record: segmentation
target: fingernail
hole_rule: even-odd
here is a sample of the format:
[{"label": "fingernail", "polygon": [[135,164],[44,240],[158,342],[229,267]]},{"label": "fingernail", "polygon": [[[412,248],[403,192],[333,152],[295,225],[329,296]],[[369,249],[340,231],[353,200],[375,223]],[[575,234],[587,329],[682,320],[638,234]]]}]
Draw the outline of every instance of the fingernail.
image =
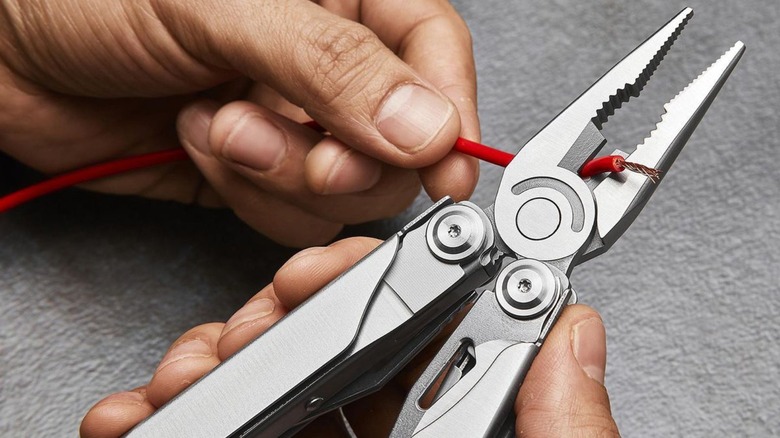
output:
[{"label": "fingernail", "polygon": [[208,139],[210,125],[217,110],[217,106],[209,103],[200,103],[188,109],[181,117],[179,129],[182,142],[186,143],[202,153],[211,155]]},{"label": "fingernail", "polygon": [[126,392],[116,393],[101,400],[101,404],[112,403],[134,405],[139,405],[145,402],[145,398],[143,394],[137,392],[131,391]]},{"label": "fingernail", "polygon": [[376,118],[376,123],[379,131],[385,139],[399,148],[409,153],[415,152],[426,147],[444,126],[451,116],[454,110],[451,104],[435,92],[421,86],[413,84],[405,84],[395,89],[385,100],[381,106]]},{"label": "fingernail", "polygon": [[269,315],[274,311],[275,305],[274,301],[272,299],[262,298],[250,302],[245,305],[228,320],[223,329],[223,333],[227,333],[231,330],[245,323],[258,320]]},{"label": "fingernail", "polygon": [[582,321],[573,326],[572,344],[573,352],[575,357],[583,371],[591,378],[602,384],[604,383],[606,362],[606,338],[605,329],[601,320],[597,317],[593,317]]},{"label": "fingernail", "polygon": [[259,171],[267,171],[276,168],[286,155],[287,147],[287,139],[279,128],[264,117],[251,113],[240,118],[228,136],[225,143],[222,153],[227,159]]},{"label": "fingernail", "polygon": [[374,186],[380,180],[382,166],[375,160],[362,154],[358,153],[353,150],[346,150],[336,157],[327,177],[324,189],[322,194],[344,194],[355,193],[367,190]]},{"label": "fingernail", "polygon": [[156,371],[157,373],[167,366],[182,359],[193,358],[203,358],[212,356],[213,354],[211,347],[205,342],[199,339],[192,339],[177,345],[168,352],[163,358]]}]

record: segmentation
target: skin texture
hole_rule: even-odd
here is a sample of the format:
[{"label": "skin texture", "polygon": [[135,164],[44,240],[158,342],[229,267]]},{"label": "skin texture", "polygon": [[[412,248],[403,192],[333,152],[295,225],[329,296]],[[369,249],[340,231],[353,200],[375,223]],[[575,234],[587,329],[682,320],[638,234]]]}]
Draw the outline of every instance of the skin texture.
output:
[{"label": "skin texture", "polygon": [[[329,242],[345,225],[389,217],[405,209],[418,193],[421,183],[434,200],[446,195],[463,200],[471,194],[478,178],[477,160],[449,151],[458,136],[479,140],[479,126],[476,110],[476,82],[468,28],[446,0],[400,2],[395,0],[333,1],[281,0],[257,2],[238,0],[137,0],[117,2],[98,0],[1,0],[0,11],[0,150],[39,171],[51,174],[118,157],[183,146],[194,161],[138,171],[83,185],[90,190],[174,200],[213,207],[227,206],[255,229],[284,245],[301,247]],[[314,119],[335,135],[326,138],[296,123]]]},{"label": "skin texture", "polygon": [[[81,437],[86,438],[101,438],[118,437],[248,342],[263,332],[292,308],[325,285],[379,244],[378,240],[366,238],[349,238],[325,247],[310,248],[294,256],[277,273],[272,283],[260,291],[226,323],[211,323],[197,326],[183,334],[172,346],[148,384],[130,391],[112,395],[97,403],[86,415],[81,426]],[[519,437],[618,437],[619,433],[611,415],[609,400],[603,382],[606,359],[606,344],[604,330],[600,317],[594,310],[582,305],[568,307],[550,334],[528,373],[515,404],[515,411],[518,417],[516,428]],[[427,349],[382,390],[344,408],[344,413],[358,437],[387,437],[407,393],[442,341],[442,337]],[[327,415],[317,420],[300,433],[301,437],[347,437],[339,416]]]}]

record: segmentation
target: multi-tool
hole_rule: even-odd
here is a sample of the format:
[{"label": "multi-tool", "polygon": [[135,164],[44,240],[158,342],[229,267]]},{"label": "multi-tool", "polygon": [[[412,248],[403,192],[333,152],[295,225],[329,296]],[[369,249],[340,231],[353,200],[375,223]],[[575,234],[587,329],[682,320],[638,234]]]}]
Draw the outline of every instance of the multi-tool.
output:
[{"label": "multi-tool", "polygon": [[[319,416],[378,390],[404,367],[464,308],[470,309],[411,390],[390,436],[395,437],[488,437],[513,435],[513,404],[528,369],[563,309],[577,299],[568,278],[574,267],[608,250],[633,222],[658,185],[645,175],[625,172],[584,178],[579,174],[583,165],[603,151],[606,141],[599,130],[620,105],[637,96],[694,12],[686,8],[617,64],[520,148],[503,173],[493,205],[483,209],[471,203],[442,199],[288,315],[128,433],[127,437],[289,437]],[[666,111],[655,130],[631,153],[608,151],[665,175],[745,50],[740,41],[665,106]]]}]

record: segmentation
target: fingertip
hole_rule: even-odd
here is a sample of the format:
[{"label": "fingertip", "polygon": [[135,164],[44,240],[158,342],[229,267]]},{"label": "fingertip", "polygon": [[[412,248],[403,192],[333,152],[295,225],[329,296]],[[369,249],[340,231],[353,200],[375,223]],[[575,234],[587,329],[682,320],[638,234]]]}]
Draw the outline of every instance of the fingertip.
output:
[{"label": "fingertip", "polygon": [[475,158],[453,151],[442,160],[420,171],[420,177],[426,191],[433,200],[438,200],[445,196],[450,196],[456,201],[466,200],[472,195],[478,181],[480,172],[479,161]]},{"label": "fingertip", "polygon": [[375,238],[357,236],[342,239],[331,244],[329,248],[337,251],[333,256],[344,256],[348,253],[349,254],[348,259],[353,260],[353,264],[358,260],[377,248],[383,241]]},{"label": "fingertip", "polygon": [[[606,332],[601,315],[594,309],[584,304],[577,304],[568,307],[556,325],[561,327],[557,338],[563,338],[563,333],[568,333],[569,349],[581,370],[588,377],[603,385],[604,383],[607,353],[606,348]],[[556,342],[562,343],[562,339]]]},{"label": "fingertip", "polygon": [[251,299],[228,320],[223,329],[218,342],[218,353],[220,360],[225,360],[239,350],[249,342],[263,333],[286,314],[287,310],[277,298],[272,285],[268,285]]},{"label": "fingertip", "polygon": [[564,322],[565,325],[573,326],[576,323],[585,319],[597,318],[601,321],[601,316],[597,310],[587,305],[579,303],[567,306],[560,318],[558,322]]},{"label": "fingertip", "polygon": [[333,137],[325,137],[308,152],[304,165],[307,184],[314,193],[326,195],[347,194],[362,192],[373,187],[380,181],[382,174],[382,164],[377,160],[367,156],[349,147]]},{"label": "fingertip", "polygon": [[539,436],[590,436],[595,433],[601,436],[619,436],[610,408],[609,398],[603,383],[603,372],[606,361],[606,344],[601,316],[593,309],[583,305],[573,305],[566,308],[548,336],[522,384],[515,407],[517,414],[517,431],[520,436],[534,437]]},{"label": "fingertip", "polygon": [[174,342],[161,361],[150,382],[147,386],[147,398],[152,405],[159,407],[166,403],[220,363],[217,351],[217,344],[224,325],[220,323],[210,323],[195,327],[187,332]]},{"label": "fingertip", "polygon": [[575,358],[586,375],[600,384],[604,385],[607,353],[606,350],[606,333],[601,317],[595,316],[580,321],[573,327],[571,341],[573,351]]},{"label": "fingertip", "polygon": [[208,139],[210,127],[213,119],[220,108],[216,102],[208,100],[200,100],[185,106],[179,113],[176,126],[179,138],[183,146],[191,152],[195,152],[211,156]]},{"label": "fingertip", "polygon": [[156,408],[146,399],[146,391],[144,387],[131,391],[116,393],[109,396],[96,403],[87,413],[81,422],[79,433],[81,438],[115,438],[122,435],[154,412]]},{"label": "fingertip", "polygon": [[244,166],[254,171],[265,172],[275,169],[284,161],[288,154],[289,148],[287,137],[273,116],[266,110],[250,102],[244,101],[235,101],[221,108],[214,116],[208,135],[209,153],[227,164]]},{"label": "fingertip", "polygon": [[290,310],[307,299],[379,245],[382,241],[364,237],[354,237],[341,240],[325,248],[312,248],[296,255],[276,272],[273,283],[276,295],[282,304]]}]

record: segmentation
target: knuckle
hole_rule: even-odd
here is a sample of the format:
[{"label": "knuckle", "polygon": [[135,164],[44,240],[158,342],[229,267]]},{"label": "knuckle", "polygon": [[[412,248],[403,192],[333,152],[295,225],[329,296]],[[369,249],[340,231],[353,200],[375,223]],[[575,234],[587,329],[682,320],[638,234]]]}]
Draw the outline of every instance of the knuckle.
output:
[{"label": "knuckle", "polygon": [[473,37],[471,31],[466,22],[460,15],[456,14],[453,21],[456,31],[463,37],[465,42],[469,47],[473,47]]},{"label": "knuckle", "polygon": [[339,99],[347,100],[353,98],[364,89],[367,81],[371,81],[381,70],[384,60],[382,55],[386,49],[373,32],[361,25],[355,24],[347,25],[317,25],[309,35],[309,43],[313,50],[313,72],[314,80],[312,84],[318,89],[312,90],[313,94],[319,98],[320,103],[328,105]]}]

